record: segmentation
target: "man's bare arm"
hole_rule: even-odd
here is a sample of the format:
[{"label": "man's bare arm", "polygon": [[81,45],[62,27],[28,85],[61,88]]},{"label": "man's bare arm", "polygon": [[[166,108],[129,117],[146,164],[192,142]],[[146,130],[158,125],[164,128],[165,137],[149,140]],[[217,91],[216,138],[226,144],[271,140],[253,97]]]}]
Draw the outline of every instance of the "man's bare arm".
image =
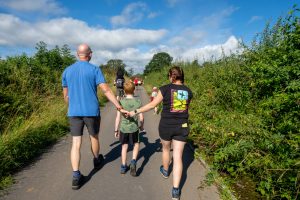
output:
[{"label": "man's bare arm", "polygon": [[121,109],[122,108],[115,96],[114,94],[108,85],[109,84],[103,83],[99,84],[99,86],[100,88],[104,94],[108,99],[110,101],[115,105],[117,109]]},{"label": "man's bare arm", "polygon": [[68,104],[69,99],[68,94],[68,88],[67,87],[63,87],[63,95],[64,101]]}]

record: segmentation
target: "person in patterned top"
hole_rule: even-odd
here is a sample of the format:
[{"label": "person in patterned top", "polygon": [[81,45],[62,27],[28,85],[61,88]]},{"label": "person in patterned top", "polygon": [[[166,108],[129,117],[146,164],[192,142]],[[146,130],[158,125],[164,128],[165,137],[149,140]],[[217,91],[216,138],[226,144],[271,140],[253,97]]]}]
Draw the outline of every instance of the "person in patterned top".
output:
[{"label": "person in patterned top", "polygon": [[182,175],[183,166],[182,159],[183,151],[189,132],[189,124],[188,120],[189,116],[188,110],[191,100],[193,96],[192,92],[184,83],[184,73],[181,67],[175,66],[170,69],[168,73],[168,77],[170,84],[165,85],[159,88],[159,92],[153,101],[142,107],[130,112],[130,117],[150,110],[157,106],[161,101],[163,104],[163,109],[162,107],[161,117],[159,125],[159,135],[161,139],[162,147],[163,150],[162,155],[162,166],[160,166],[160,172],[164,178],[168,178],[169,174],[170,155],[171,143],[173,147],[173,178],[172,199],[176,200],[180,200],[181,190],[179,187]]}]

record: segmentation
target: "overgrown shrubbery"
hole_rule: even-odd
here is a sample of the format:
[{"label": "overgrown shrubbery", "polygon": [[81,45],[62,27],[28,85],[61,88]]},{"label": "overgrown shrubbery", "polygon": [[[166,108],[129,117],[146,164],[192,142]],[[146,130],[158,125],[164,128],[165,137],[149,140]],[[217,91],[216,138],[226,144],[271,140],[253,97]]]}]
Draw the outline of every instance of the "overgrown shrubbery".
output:
[{"label": "overgrown shrubbery", "polygon": [[[263,32],[250,47],[245,47],[241,55],[226,57],[217,61],[207,62],[200,66],[195,63],[177,63],[185,68],[186,84],[192,89],[194,96],[190,110],[191,118],[191,137],[215,169],[233,177],[240,177],[244,176],[251,177],[257,184],[257,191],[269,199],[299,199],[300,180],[300,96],[300,21],[295,12],[300,11],[296,8],[285,18],[280,20],[272,27],[267,26]],[[167,69],[163,69],[162,72],[149,74],[145,81],[159,86],[166,82]]]},{"label": "overgrown shrubbery", "polygon": [[61,94],[61,86],[60,82],[62,70],[76,60],[75,57],[71,55],[70,50],[66,45],[61,48],[57,47],[51,50],[48,50],[46,44],[42,42],[39,42],[36,47],[37,51],[35,55],[31,57],[25,55],[10,57],[4,60],[0,60],[0,96],[1,100],[0,107],[0,135],[7,129],[17,126],[27,118],[28,118],[33,111],[39,108],[40,103],[43,103],[44,97]]},{"label": "overgrown shrubbery", "polygon": [[49,51],[45,43],[41,42],[36,46],[37,52],[32,57],[25,55],[10,57],[0,61],[0,156],[0,188],[6,187],[9,175],[40,153],[50,144],[51,144],[67,132],[66,107],[62,99],[61,76],[63,69],[75,61],[75,57],[71,55],[70,50],[66,45],[61,48],[57,47]]},{"label": "overgrown shrubbery", "polygon": [[5,184],[5,180],[12,180],[6,178],[17,171],[21,167],[25,165],[31,160],[37,156],[44,152],[47,147],[55,142],[64,135],[68,132],[67,119],[65,116],[66,111],[66,107],[63,102],[61,98],[53,97],[48,99],[47,103],[46,100],[43,105],[38,111],[34,113],[18,127],[16,127],[12,130],[5,134],[0,137],[0,189],[4,189],[7,184]]}]

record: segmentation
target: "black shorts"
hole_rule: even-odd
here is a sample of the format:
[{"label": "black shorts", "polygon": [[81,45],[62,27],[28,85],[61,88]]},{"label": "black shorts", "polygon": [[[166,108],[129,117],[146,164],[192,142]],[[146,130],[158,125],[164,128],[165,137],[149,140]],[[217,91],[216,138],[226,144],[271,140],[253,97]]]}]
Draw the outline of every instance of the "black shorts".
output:
[{"label": "black shorts", "polygon": [[186,123],[174,124],[167,124],[165,123],[161,120],[159,124],[159,134],[160,138],[166,141],[171,141],[172,139],[185,142],[187,141],[187,139],[189,132],[189,127],[187,121]]},{"label": "black shorts", "polygon": [[101,117],[99,116],[95,116],[97,117],[69,117],[70,129],[71,135],[74,136],[81,136],[83,135],[83,131],[84,125],[86,126],[90,135],[96,135],[99,133]]},{"label": "black shorts", "polygon": [[137,131],[133,133],[124,133],[120,131],[119,140],[121,144],[130,144],[128,143],[132,144],[141,142],[140,141],[139,136],[139,131]]}]

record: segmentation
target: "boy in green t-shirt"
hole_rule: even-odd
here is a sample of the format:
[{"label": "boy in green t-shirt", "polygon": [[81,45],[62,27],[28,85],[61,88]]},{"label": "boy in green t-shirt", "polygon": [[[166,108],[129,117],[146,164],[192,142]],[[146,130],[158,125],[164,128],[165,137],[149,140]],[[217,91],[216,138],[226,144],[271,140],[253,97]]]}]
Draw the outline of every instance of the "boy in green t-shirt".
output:
[{"label": "boy in green t-shirt", "polygon": [[[127,151],[129,143],[134,144],[131,163],[130,164],[130,173],[132,176],[136,176],[136,162],[139,150],[139,129],[143,131],[144,118],[142,113],[137,116],[131,117],[126,117],[122,116],[118,110],[115,122],[115,137],[119,139],[122,145],[121,158],[121,174],[125,174],[128,169],[126,162]],[[120,103],[123,108],[128,111],[133,111],[141,107],[141,103],[140,99],[136,98],[133,96],[135,88],[134,84],[130,82],[124,82],[124,91],[127,97],[121,100],[120,99]],[[139,127],[138,116],[139,117],[140,125]],[[118,130],[119,124],[120,126],[120,130]]]}]

